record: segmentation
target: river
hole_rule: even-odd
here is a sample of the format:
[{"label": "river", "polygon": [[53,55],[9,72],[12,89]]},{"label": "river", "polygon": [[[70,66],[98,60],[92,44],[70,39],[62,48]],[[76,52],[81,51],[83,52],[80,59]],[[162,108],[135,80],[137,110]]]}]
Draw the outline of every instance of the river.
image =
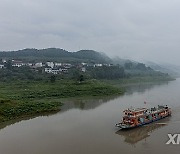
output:
[{"label": "river", "polygon": [[[176,154],[180,154],[180,145],[165,145],[169,138],[168,137],[168,133],[174,134],[175,133],[180,133],[180,79],[164,83],[136,85],[126,87],[127,91],[124,95],[117,97],[94,98],[82,99],[76,99],[62,100],[65,104],[60,112],[55,114],[39,116],[38,117],[22,119],[17,121],[10,122],[0,125],[0,154],[115,154],[119,153],[134,154],[149,154],[162,153],[167,154],[171,153]],[[122,111],[127,108],[134,107],[153,107],[159,105],[166,104],[172,108],[172,116],[152,124],[127,131],[122,131],[115,127],[115,123],[119,122],[123,116]],[[143,104],[145,100],[147,103]]]}]

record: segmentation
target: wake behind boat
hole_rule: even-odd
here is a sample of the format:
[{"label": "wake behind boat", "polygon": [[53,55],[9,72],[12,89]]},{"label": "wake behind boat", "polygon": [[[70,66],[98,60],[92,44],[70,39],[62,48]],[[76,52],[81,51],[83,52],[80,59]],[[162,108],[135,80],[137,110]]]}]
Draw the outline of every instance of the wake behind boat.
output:
[{"label": "wake behind boat", "polygon": [[124,116],[123,117],[122,122],[116,124],[116,127],[118,127],[122,129],[127,129],[137,127],[148,124],[153,122],[164,118],[171,115],[171,109],[166,105],[167,106],[162,106],[158,105],[157,109],[156,107],[148,109],[146,108],[129,109],[122,111],[124,112]]}]

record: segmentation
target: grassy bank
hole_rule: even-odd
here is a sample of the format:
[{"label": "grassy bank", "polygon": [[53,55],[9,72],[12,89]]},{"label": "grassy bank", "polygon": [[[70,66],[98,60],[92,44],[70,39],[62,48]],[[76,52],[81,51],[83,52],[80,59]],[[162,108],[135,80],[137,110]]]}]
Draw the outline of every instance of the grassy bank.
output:
[{"label": "grassy bank", "polygon": [[0,122],[1,122],[28,115],[33,115],[39,113],[47,112],[56,111],[60,110],[62,103],[57,100],[63,98],[75,97],[98,96],[118,95],[123,93],[123,90],[115,87],[106,83],[95,80],[90,80],[80,83],[76,81],[70,80],[57,80],[56,82],[52,83],[48,81],[28,81],[4,82],[0,82]]},{"label": "grassy bank", "polygon": [[30,116],[35,115],[41,113],[49,113],[55,111],[59,111],[62,104],[58,99],[67,98],[81,97],[100,96],[105,96],[118,95],[123,93],[125,91],[121,88],[125,85],[137,84],[142,83],[150,83],[174,80],[169,77],[147,77],[135,77],[123,79],[115,80],[104,80],[100,81],[96,80],[90,80],[79,82],[72,80],[56,80],[53,84],[52,82],[43,80],[39,81],[18,81],[4,82],[0,82],[0,122],[6,121],[26,116]]},{"label": "grassy bank", "polygon": [[1,100],[0,103],[0,122],[2,122],[10,120],[24,116],[36,115],[36,114],[49,112],[56,111],[60,110],[60,106],[63,104],[59,102],[31,102],[19,102],[8,100]]}]

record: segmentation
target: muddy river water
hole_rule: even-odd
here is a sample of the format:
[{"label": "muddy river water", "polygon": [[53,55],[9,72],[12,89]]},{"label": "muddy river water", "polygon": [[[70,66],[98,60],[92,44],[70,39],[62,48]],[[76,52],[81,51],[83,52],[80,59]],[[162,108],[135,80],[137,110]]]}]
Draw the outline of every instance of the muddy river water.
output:
[{"label": "muddy river water", "polygon": [[[165,145],[168,140],[168,133],[174,134],[176,133],[180,133],[180,79],[177,80],[164,83],[139,85],[130,86],[126,87],[127,91],[123,96],[115,97],[96,98],[63,100],[65,103],[61,111],[55,114],[39,116],[32,118],[28,118],[3,124],[0,125],[0,154],[122,154],[154,154],[158,153],[169,154],[180,154],[180,145]],[[119,122],[123,116],[122,111],[127,108],[134,107],[153,107],[159,105],[166,104],[172,108],[172,116],[155,123],[145,126],[127,131],[122,131],[115,127],[115,123]],[[143,104],[145,100],[147,103]]]}]

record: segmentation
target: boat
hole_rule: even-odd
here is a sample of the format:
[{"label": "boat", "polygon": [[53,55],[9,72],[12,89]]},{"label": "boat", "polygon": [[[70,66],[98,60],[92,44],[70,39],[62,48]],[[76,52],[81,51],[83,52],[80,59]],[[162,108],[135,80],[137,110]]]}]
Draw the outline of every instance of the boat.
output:
[{"label": "boat", "polygon": [[120,128],[123,129],[128,129],[137,127],[149,124],[156,121],[160,120],[171,115],[171,108],[170,108],[166,105],[158,105],[158,107],[154,107],[149,109],[147,108],[145,108],[127,109],[123,111],[124,115],[122,120],[121,122],[116,124],[115,126]]}]

